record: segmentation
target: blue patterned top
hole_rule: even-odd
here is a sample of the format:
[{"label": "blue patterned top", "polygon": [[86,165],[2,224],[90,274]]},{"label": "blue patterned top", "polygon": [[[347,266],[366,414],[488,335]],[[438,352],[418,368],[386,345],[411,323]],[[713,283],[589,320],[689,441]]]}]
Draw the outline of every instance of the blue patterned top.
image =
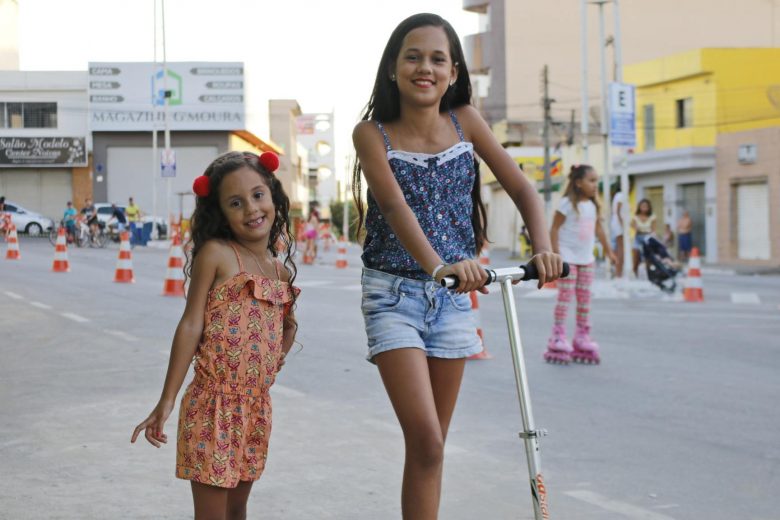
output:
[{"label": "blue patterned top", "polygon": [[[461,142],[437,154],[413,153],[392,149],[388,135],[380,121],[376,123],[383,136],[391,169],[409,205],[431,245],[443,260],[448,264],[475,257],[475,240],[471,220],[473,205],[471,195],[476,176],[472,143],[465,141],[462,130],[454,113],[449,112]],[[362,259],[366,267],[406,278],[425,280],[432,279],[403,247],[382,215],[369,189],[366,219],[366,235]]]}]

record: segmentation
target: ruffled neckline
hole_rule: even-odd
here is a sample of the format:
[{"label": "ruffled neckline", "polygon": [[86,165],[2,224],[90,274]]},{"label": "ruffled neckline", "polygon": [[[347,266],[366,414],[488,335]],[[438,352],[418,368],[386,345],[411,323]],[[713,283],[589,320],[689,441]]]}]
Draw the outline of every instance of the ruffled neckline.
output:
[{"label": "ruffled neckline", "polygon": [[241,290],[248,285],[251,285],[252,294],[255,299],[267,301],[273,304],[284,305],[293,301],[293,295],[300,294],[300,289],[292,285],[288,282],[242,271],[221,283],[210,291],[209,296],[210,308],[234,299]]}]

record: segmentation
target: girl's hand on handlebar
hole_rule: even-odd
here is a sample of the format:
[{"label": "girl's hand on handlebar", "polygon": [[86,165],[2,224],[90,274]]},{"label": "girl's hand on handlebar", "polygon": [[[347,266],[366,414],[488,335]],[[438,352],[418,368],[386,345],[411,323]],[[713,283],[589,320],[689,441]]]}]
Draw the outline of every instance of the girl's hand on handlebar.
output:
[{"label": "girl's hand on handlebar", "polygon": [[485,286],[488,279],[487,274],[477,261],[472,259],[467,259],[454,264],[447,264],[436,273],[435,282],[440,283],[442,278],[453,275],[459,278],[459,284],[456,293],[467,293],[471,291],[477,290],[485,294],[489,292]]},{"label": "girl's hand on handlebar", "polygon": [[531,260],[536,266],[539,274],[538,283],[538,288],[541,289],[545,283],[549,283],[558,279],[561,275],[563,271],[563,260],[559,254],[551,252],[543,252],[534,255]]}]

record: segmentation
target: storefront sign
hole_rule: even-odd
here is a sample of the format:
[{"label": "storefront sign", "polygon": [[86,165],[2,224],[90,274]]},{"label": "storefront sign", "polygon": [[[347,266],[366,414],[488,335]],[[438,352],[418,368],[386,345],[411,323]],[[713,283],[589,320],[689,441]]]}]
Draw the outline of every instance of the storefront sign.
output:
[{"label": "storefront sign", "polygon": [[154,129],[163,130],[165,123],[165,106],[167,98],[168,123],[170,130],[244,130],[245,126],[243,63],[203,62],[177,62],[168,64],[165,71],[160,63],[89,63],[89,102],[90,126],[92,131],[150,131]]},{"label": "storefront sign", "polygon": [[0,167],[21,166],[33,167],[48,166],[87,166],[87,160],[85,138],[81,137],[0,137]]}]

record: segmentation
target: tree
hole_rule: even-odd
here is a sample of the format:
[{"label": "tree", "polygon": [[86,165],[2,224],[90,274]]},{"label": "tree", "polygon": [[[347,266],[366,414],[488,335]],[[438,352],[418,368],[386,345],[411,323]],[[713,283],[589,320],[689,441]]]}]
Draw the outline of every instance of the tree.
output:
[{"label": "tree", "polygon": [[[330,205],[331,215],[332,231],[335,236],[341,236],[343,228],[344,202],[332,202]],[[348,204],[349,232],[349,241],[356,242],[357,221],[358,213],[353,201],[350,200],[346,203]]]}]

